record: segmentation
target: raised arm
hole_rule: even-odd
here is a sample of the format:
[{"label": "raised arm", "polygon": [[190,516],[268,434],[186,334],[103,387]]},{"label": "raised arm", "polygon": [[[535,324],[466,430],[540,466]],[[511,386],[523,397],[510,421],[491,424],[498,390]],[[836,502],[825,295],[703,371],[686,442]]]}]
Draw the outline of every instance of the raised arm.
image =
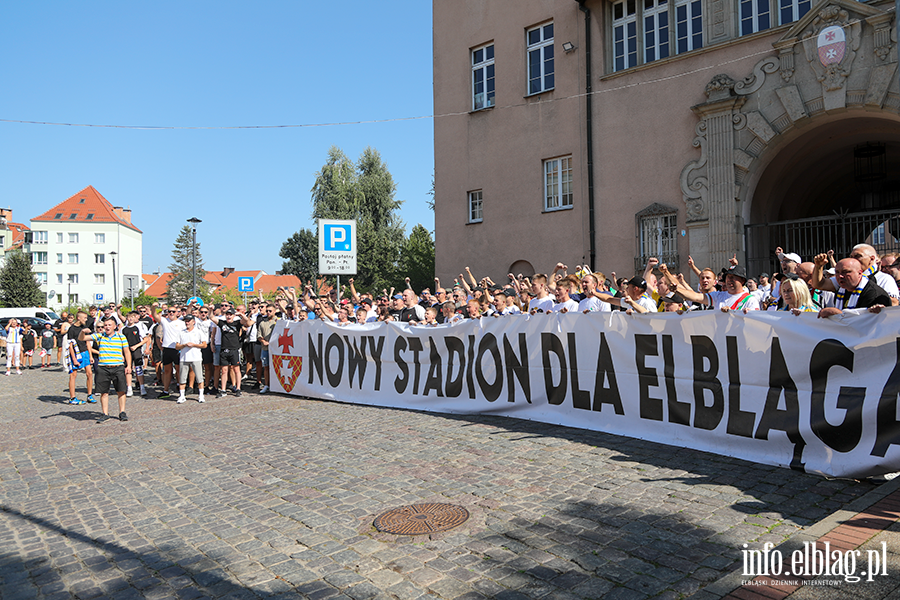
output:
[{"label": "raised arm", "polygon": [[691,256],[689,254],[688,258],[688,262],[687,260],[688,265],[694,274],[699,277],[701,273],[701,269],[695,265],[695,264]]},{"label": "raised arm", "polygon": [[814,259],[815,268],[810,280],[810,288],[833,292],[837,291],[831,279],[824,275],[824,270],[825,266],[829,261],[827,253],[819,253]]},{"label": "raised arm", "polygon": [[466,273],[469,277],[471,281],[473,287],[477,287],[477,283],[476,279],[469,269],[471,268],[467,266],[465,269]]},{"label": "raised arm", "polygon": [[678,277],[670,272],[665,264],[660,264],[659,270],[665,278],[671,289],[678,291],[684,298],[692,302],[703,304],[709,304],[709,298],[706,294],[695,291],[685,284],[683,277]]}]

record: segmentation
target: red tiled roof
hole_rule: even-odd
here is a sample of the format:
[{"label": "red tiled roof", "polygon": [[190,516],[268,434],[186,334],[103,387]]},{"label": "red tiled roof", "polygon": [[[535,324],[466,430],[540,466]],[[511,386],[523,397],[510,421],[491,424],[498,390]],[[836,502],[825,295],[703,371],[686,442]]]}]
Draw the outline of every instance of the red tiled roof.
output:
[{"label": "red tiled roof", "polygon": [[[211,284],[214,290],[221,288],[232,289],[238,289],[238,277],[253,277],[255,281],[254,289],[267,293],[275,291],[277,287],[297,287],[298,294],[301,293],[302,283],[295,275],[269,275],[259,269],[252,271],[235,271],[223,277],[221,272],[207,272],[204,279]],[[166,296],[168,281],[172,278],[172,273],[162,273],[158,274],[146,274],[142,276],[148,287],[144,290],[146,294],[157,298]]]},{"label": "red tiled roof", "polygon": [[24,241],[24,232],[31,230],[28,226],[18,223],[8,222],[7,227],[12,233],[11,248],[16,247],[21,247]]},{"label": "red tiled roof", "polygon": [[34,221],[97,222],[118,223],[136,231],[142,233],[139,229],[121,215],[117,213],[113,206],[92,186],[88,186],[76,194],[37,217],[30,219]]}]

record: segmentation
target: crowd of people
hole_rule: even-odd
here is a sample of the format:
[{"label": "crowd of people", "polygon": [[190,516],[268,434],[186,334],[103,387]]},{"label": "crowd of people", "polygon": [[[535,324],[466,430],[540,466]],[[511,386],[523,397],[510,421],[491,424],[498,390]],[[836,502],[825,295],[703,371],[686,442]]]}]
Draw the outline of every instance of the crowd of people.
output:
[{"label": "crowd of people", "polygon": [[[160,399],[170,399],[177,389],[176,403],[184,403],[190,390],[202,404],[207,396],[242,395],[242,383],[268,393],[269,342],[277,322],[319,319],[342,325],[395,321],[417,326],[451,324],[470,319],[551,313],[624,311],[636,315],[658,312],[764,310],[795,314],[815,311],[819,317],[830,317],[850,308],[875,311],[900,304],[900,254],[879,255],[871,245],[859,244],[848,257],[836,260],[831,252],[821,253],[804,262],[799,255],[776,249],[780,272],[750,277],[734,256],[723,269],[699,268],[689,256],[688,266],[700,282],[693,288],[682,273],[675,273],[652,257],[641,275],[627,279],[577,266],[570,274],[567,266],[558,262],[550,273],[529,277],[511,274],[500,284],[487,277],[477,279],[468,268],[447,288],[436,277],[434,290],[414,291],[407,277],[403,291],[359,292],[351,278],[348,287],[322,294],[310,282],[302,289],[278,288],[274,301],[266,301],[261,294],[244,305],[229,302],[177,304],[154,303],[124,314],[121,305],[112,304],[67,314],[38,332],[12,318],[4,331],[7,348],[7,375],[33,367],[33,356],[40,347],[41,367],[50,366],[53,350],[69,374],[69,404],[95,403],[94,388],[101,394],[102,422],[109,420],[107,402],[110,388],[118,395],[120,420],[127,420],[124,401],[137,390],[146,397],[145,369],[155,371]],[[74,391],[78,373],[85,373],[87,394],[83,400]]]}]

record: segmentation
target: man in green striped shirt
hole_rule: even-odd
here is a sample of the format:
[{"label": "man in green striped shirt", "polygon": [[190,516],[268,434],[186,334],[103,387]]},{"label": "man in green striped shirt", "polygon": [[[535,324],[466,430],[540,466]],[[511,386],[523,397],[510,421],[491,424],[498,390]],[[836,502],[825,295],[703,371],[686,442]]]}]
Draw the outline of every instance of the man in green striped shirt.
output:
[{"label": "man in green striped shirt", "polygon": [[117,322],[112,318],[107,318],[102,323],[103,333],[92,334],[86,329],[82,331],[79,337],[80,341],[92,341],[99,353],[99,357],[95,381],[96,391],[101,392],[101,404],[102,414],[97,418],[97,423],[104,423],[110,419],[108,412],[109,391],[112,383],[118,396],[119,418],[122,422],[128,420],[125,410],[126,392],[126,372],[130,373],[132,366],[131,362],[132,358],[126,337],[117,331]]}]

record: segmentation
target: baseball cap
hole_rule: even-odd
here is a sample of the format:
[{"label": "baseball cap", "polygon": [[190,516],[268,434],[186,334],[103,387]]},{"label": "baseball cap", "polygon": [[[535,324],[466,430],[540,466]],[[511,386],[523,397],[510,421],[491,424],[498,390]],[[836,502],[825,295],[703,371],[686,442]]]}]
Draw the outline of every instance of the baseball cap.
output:
[{"label": "baseball cap", "polygon": [[230,309],[226,310],[226,315],[232,315],[236,314],[236,311],[234,309],[228,308]]},{"label": "baseball cap", "polygon": [[677,292],[670,292],[669,294],[665,295],[663,299],[665,303],[675,303],[682,304],[686,301],[683,296]]},{"label": "baseball cap", "polygon": [[762,278],[764,277],[769,278],[770,276],[768,273],[764,272],[759,274],[759,277]]},{"label": "baseball cap", "polygon": [[798,254],[794,253],[787,253],[783,254],[784,260],[788,260],[800,264],[802,261],[801,257]]},{"label": "baseball cap", "polygon": [[188,314],[183,317],[183,321],[192,321],[194,320],[194,316],[190,314]]},{"label": "baseball cap", "polygon": [[735,265],[724,271],[725,275],[731,275],[735,277],[742,278],[745,282],[747,279],[747,275],[746,270],[743,266],[739,265]]},{"label": "baseball cap", "polygon": [[372,300],[368,298],[363,298],[360,300],[360,304],[366,304],[370,306],[372,306]]},{"label": "baseball cap", "polygon": [[393,299],[401,299],[404,297],[400,294],[395,294],[393,297]]},{"label": "baseball cap", "polygon": [[646,289],[647,287],[646,281],[640,276],[635,276],[626,282],[626,285],[631,285],[637,287],[641,289]]}]

